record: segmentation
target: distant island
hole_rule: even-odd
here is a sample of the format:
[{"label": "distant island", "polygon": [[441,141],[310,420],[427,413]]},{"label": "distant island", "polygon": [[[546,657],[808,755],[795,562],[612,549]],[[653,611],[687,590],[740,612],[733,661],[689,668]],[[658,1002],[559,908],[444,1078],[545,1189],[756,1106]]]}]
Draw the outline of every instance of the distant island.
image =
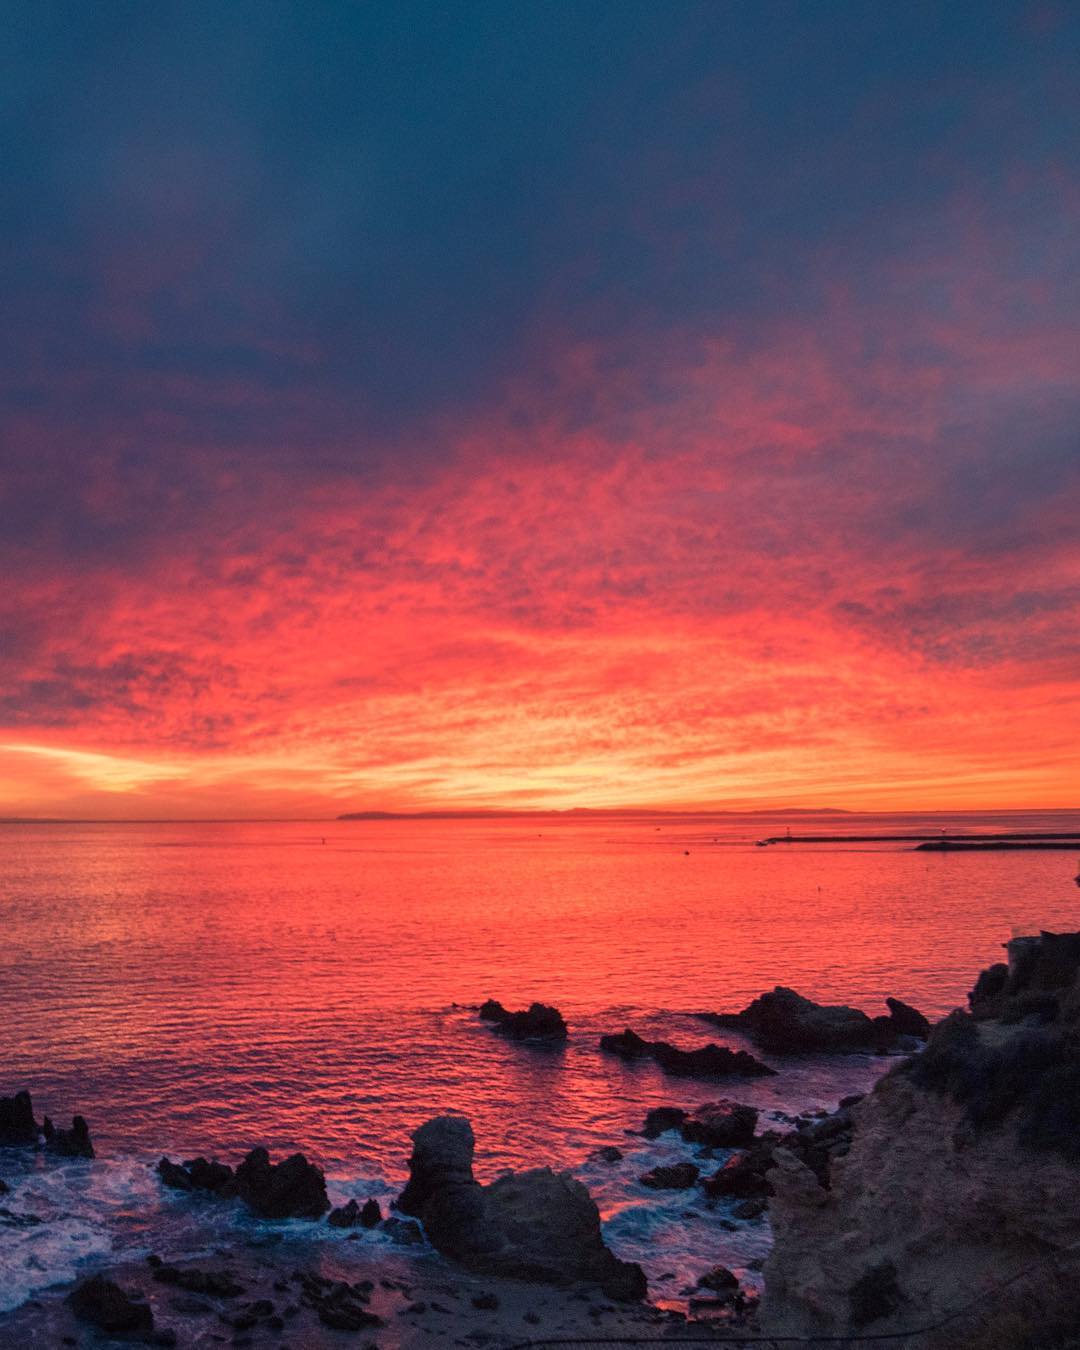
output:
[{"label": "distant island", "polygon": [[713,818],[719,816],[737,816],[848,815],[853,813],[841,808],[799,808],[717,809],[713,810],[658,808],[595,808],[576,807],[564,809],[474,809],[398,812],[374,810],[344,813],[335,818],[340,821],[406,820],[524,819],[581,817],[596,818],[640,817],[645,818]]}]

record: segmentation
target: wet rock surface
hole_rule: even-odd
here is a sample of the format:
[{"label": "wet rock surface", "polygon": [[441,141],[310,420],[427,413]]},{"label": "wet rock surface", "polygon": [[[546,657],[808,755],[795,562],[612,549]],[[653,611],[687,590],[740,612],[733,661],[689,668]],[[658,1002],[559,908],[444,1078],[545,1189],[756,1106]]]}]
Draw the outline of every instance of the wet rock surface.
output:
[{"label": "wet rock surface", "polygon": [[872,1018],[859,1009],[844,1005],[820,1005],[784,986],[777,986],[773,991],[761,995],[739,1013],[702,1013],[702,1019],[714,1025],[738,1030],[749,1036],[757,1046],[772,1054],[847,1053],[915,1047],[904,1045],[907,1040],[925,1039],[931,1029],[928,1020],[915,1009],[897,999],[888,998],[889,1015]]},{"label": "wet rock surface", "polygon": [[68,1298],[69,1305],[77,1319],[91,1324],[106,1335],[145,1340],[154,1330],[153,1313],[147,1304],[134,1300],[117,1284],[99,1273],[77,1285]]},{"label": "wet rock surface", "polygon": [[666,1072],[674,1076],[708,1079],[735,1077],[749,1077],[772,1076],[776,1071],[758,1060],[747,1051],[737,1051],[712,1043],[690,1051],[682,1050],[667,1042],[662,1041],[648,1042],[627,1027],[622,1033],[605,1035],[600,1038],[600,1049],[628,1061],[653,1060]]},{"label": "wet rock surface", "polygon": [[565,1041],[568,1034],[567,1025],[560,1011],[552,1006],[534,1002],[525,1010],[510,1012],[497,1000],[488,999],[479,1009],[479,1017],[492,1024],[495,1030],[514,1040]]},{"label": "wet rock surface", "polygon": [[294,1217],[319,1218],[330,1209],[323,1173],[300,1152],[277,1164],[272,1164],[267,1149],[259,1148],[250,1151],[234,1172],[229,1166],[200,1157],[183,1163],[176,1163],[164,1156],[155,1168],[164,1185],[185,1192],[202,1191],[224,1198],[240,1198],[256,1214],[269,1219],[282,1219]]}]

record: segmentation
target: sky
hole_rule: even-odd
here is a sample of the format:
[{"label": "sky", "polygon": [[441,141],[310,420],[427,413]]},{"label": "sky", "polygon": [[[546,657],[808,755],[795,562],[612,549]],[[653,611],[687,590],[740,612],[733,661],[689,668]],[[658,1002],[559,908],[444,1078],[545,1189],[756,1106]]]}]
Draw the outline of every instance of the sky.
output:
[{"label": "sky", "polygon": [[355,809],[818,806],[905,809],[1079,806],[1080,683],[1080,11],[1072,3],[621,0],[398,0],[394,5],[286,0],[11,1],[0,18],[0,382],[0,814],[121,817],[325,815]]}]

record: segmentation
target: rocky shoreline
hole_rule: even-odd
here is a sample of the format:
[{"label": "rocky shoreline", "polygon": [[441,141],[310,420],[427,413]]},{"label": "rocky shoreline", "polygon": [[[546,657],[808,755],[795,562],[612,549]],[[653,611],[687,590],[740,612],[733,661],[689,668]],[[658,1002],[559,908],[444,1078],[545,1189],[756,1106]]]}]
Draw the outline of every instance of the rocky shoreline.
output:
[{"label": "rocky shoreline", "polygon": [[[108,1263],[70,1287],[47,1292],[0,1318],[0,1342],[90,1345],[115,1335],[146,1344],[336,1346],[344,1335],[363,1345],[508,1345],[555,1336],[677,1336],[688,1328],[721,1338],[733,1330],[805,1337],[891,1334],[940,1325],[941,1346],[977,1346],[954,1316],[975,1291],[992,1291],[1045,1261],[1080,1249],[1080,934],[1042,934],[1008,943],[1008,960],[980,974],[967,1006],[932,1027],[918,1011],[890,998],[887,1016],[819,1005],[780,985],[737,1014],[704,1014],[713,1025],[736,1027],[770,1055],[889,1054],[898,1058],[870,1092],[844,1098],[834,1110],[762,1122],[758,1108],[732,1098],[649,1110],[636,1135],[666,1145],[665,1159],[636,1176],[646,1193],[679,1195],[723,1229],[737,1223],[772,1227],[762,1300],[724,1265],[705,1269],[684,1293],[689,1316],[651,1305],[643,1269],[610,1249],[590,1190],[566,1172],[527,1167],[482,1185],[473,1175],[474,1131],[464,1115],[436,1116],[414,1131],[408,1180],[386,1215],[374,1196],[332,1207],[322,1171],[300,1152],[276,1162],[260,1147],[233,1165],[209,1158],[161,1159],[155,1171],[164,1192],[207,1206],[239,1206],[260,1222],[303,1219],[336,1231],[341,1239],[311,1248],[272,1228],[269,1245],[233,1243],[207,1259]],[[602,1039],[599,1048],[683,1077],[744,1079],[775,1072],[746,1052],[713,1045],[683,1052],[628,1030]],[[89,1128],[79,1116],[67,1131],[36,1122],[28,1093],[0,1100],[0,1145],[93,1159]],[[538,1003],[516,1014],[489,1000],[480,1016],[511,1041],[566,1041],[568,1028],[559,1010]],[[1070,1345],[1057,1307],[1056,1339],[1026,1340],[1023,1325],[1002,1346],[1011,1350]],[[625,1166],[625,1148],[611,1143],[594,1155],[603,1166]]]}]

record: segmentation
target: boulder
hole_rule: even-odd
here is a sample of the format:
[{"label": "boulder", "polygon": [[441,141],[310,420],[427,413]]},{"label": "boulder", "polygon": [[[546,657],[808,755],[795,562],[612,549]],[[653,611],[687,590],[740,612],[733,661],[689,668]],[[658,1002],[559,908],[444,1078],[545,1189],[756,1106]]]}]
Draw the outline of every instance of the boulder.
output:
[{"label": "boulder", "polygon": [[641,1268],[618,1261],[602,1242],[598,1209],[584,1186],[568,1175],[542,1168],[504,1176],[482,1188],[471,1173],[475,1140],[469,1122],[461,1117],[440,1117],[414,1131],[409,1181],[398,1201],[397,1208],[420,1219],[432,1244],[442,1253],[479,1272],[553,1283],[587,1281],[599,1284],[610,1297],[637,1299],[644,1296],[645,1284]]},{"label": "boulder", "polygon": [[604,1035],[600,1040],[600,1049],[630,1061],[652,1059],[666,1072],[675,1076],[711,1079],[735,1076],[750,1077],[775,1075],[775,1071],[745,1051],[733,1051],[727,1047],[712,1044],[690,1051],[684,1051],[667,1042],[647,1042],[629,1028],[620,1033]]},{"label": "boulder", "polygon": [[108,1335],[133,1337],[142,1336],[153,1331],[154,1321],[151,1309],[144,1303],[133,1300],[116,1283],[99,1274],[80,1283],[66,1299],[76,1317],[93,1325]]},{"label": "boulder", "polygon": [[740,1284],[737,1276],[730,1270],[723,1266],[716,1266],[697,1280],[698,1286],[706,1288],[716,1293],[733,1295],[739,1290]]},{"label": "boulder", "polygon": [[694,1163],[684,1162],[666,1166],[658,1166],[643,1174],[639,1179],[642,1184],[653,1189],[688,1189],[695,1184],[699,1176],[699,1169]]},{"label": "boulder", "polygon": [[926,1037],[930,1024],[913,1008],[894,999],[888,1000],[890,1015],[872,1019],[861,1010],[845,1005],[820,1005],[783,986],[777,986],[773,991],[761,995],[738,1014],[701,1014],[704,1019],[716,1025],[741,1030],[763,1049],[776,1054],[837,1053],[863,1052],[893,1048],[902,1037]]},{"label": "boulder", "polygon": [[308,1161],[302,1153],[295,1154],[278,1164],[271,1164],[266,1148],[256,1148],[250,1152],[236,1170],[230,1189],[256,1213],[265,1218],[280,1219],[293,1217],[320,1218],[330,1207],[322,1171]]},{"label": "boulder", "polygon": [[1055,933],[1043,931],[1037,935],[1016,937],[1006,944],[1008,964],[998,963],[982,971],[968,997],[970,1010],[977,1019],[999,1018],[1007,1024],[1016,1024],[1030,1019],[1044,1024],[1057,1021],[1060,1017],[1067,1021],[1075,1020],[1080,1008],[1080,933]]},{"label": "boulder", "polygon": [[481,1019],[491,1022],[497,1031],[515,1040],[537,1040],[560,1041],[566,1040],[568,1033],[566,1022],[558,1009],[535,1001],[525,1010],[510,1012],[497,1001],[489,998],[480,1008],[479,1015]]},{"label": "boulder", "polygon": [[681,1133],[684,1140],[714,1148],[737,1148],[749,1146],[753,1142],[758,1120],[758,1111],[754,1107],[726,1100],[703,1104],[681,1123]]},{"label": "boulder", "polygon": [[376,1227],[382,1219],[381,1210],[379,1204],[375,1199],[369,1198],[362,1207],[360,1213],[360,1223],[362,1227],[370,1229]]}]

